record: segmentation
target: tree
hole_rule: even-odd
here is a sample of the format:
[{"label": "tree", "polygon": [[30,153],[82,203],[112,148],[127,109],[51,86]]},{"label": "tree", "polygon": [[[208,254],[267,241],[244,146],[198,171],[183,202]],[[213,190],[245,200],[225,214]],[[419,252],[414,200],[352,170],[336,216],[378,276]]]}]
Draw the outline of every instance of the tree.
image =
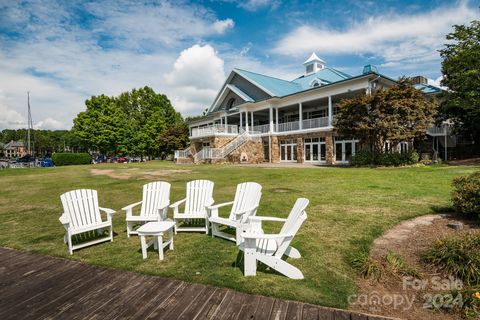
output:
[{"label": "tree", "polygon": [[184,122],[181,116],[174,108],[169,100],[165,95],[155,93],[155,91],[147,86],[143,88],[134,89],[130,92],[123,93],[116,99],[116,103],[122,110],[126,117],[126,124],[127,130],[125,138],[125,145],[127,150],[134,155],[141,155],[156,156],[160,155],[160,149],[158,143],[160,135],[170,127],[174,127]]},{"label": "tree", "polygon": [[117,106],[114,98],[103,95],[93,97],[85,102],[87,110],[79,113],[74,120],[74,124],[72,131],[75,136],[81,143],[87,147],[101,152],[106,154],[111,153],[116,153],[118,145],[122,143],[122,139],[125,135],[125,115],[122,109]]},{"label": "tree", "polygon": [[440,50],[440,54],[443,59],[442,66],[443,79],[441,83],[449,89],[442,94],[442,112],[446,118],[451,118],[455,123],[457,128],[461,133],[472,135],[477,142],[480,137],[480,21],[476,20],[471,22],[470,26],[460,25],[454,25],[454,31],[446,36],[446,39],[453,41],[445,45],[444,49]]},{"label": "tree", "polygon": [[162,132],[159,137],[158,143],[161,151],[160,155],[162,159],[165,159],[167,155],[172,154],[176,150],[184,149],[189,142],[188,133],[188,128],[185,123],[181,123],[176,126],[168,128]]},{"label": "tree", "polygon": [[338,105],[339,111],[336,117],[335,126],[340,135],[359,138],[367,145],[372,152],[380,153],[386,139],[396,143],[403,141],[411,141],[415,138],[424,136],[427,129],[433,124],[437,109],[436,103],[426,98],[421,91],[414,88],[410,80],[404,77],[399,79],[397,83],[389,89],[380,89],[369,95],[361,95],[351,99],[345,99]]}]

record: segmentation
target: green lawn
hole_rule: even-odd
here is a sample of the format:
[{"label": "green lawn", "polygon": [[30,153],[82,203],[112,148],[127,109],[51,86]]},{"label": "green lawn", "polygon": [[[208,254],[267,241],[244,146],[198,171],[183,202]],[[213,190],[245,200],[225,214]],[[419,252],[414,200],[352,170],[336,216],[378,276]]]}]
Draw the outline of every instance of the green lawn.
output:
[{"label": "green lawn", "polygon": [[[0,171],[0,245],[83,261],[88,263],[236,289],[241,291],[302,301],[329,306],[346,307],[348,295],[355,293],[355,275],[348,258],[367,249],[375,238],[402,220],[434,212],[439,208],[448,206],[452,177],[468,174],[480,168],[473,167],[434,166],[430,167],[362,169],[354,168],[266,168],[219,165],[186,166],[163,162],[151,162],[139,164],[118,164],[32,169],[12,169]],[[258,214],[286,217],[296,198],[302,196],[311,200],[307,210],[308,218],[292,243],[303,255],[302,259],[289,261],[304,272],[305,280],[293,280],[260,268],[256,277],[244,277],[240,269],[234,265],[239,251],[233,242],[196,233],[182,233],[175,236],[175,251],[167,252],[165,260],[160,262],[157,254],[151,251],[147,260],[142,260],[139,239],[135,237],[127,238],[125,230],[125,213],[119,209],[128,204],[141,200],[142,185],[155,179],[169,181],[172,185],[171,202],[184,198],[186,181],[201,178],[215,181],[214,197],[217,203],[232,200],[237,182],[255,181],[263,185],[263,195]],[[71,257],[63,240],[63,228],[58,220],[62,210],[59,197],[61,193],[78,188],[93,188],[99,191],[100,205],[118,210],[114,218],[115,239],[113,243],[105,243],[79,250]],[[116,177],[91,174],[91,169],[112,169]],[[268,225],[269,230],[278,230],[278,226]]]}]

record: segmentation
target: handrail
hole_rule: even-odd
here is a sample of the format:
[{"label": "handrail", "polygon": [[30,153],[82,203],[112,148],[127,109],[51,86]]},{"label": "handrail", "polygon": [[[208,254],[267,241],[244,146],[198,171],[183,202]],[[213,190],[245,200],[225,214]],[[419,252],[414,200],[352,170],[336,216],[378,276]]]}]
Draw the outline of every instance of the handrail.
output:
[{"label": "handrail", "polygon": [[182,158],[187,158],[192,154],[191,152],[191,148],[189,147],[185,148],[187,149],[181,150],[175,150],[174,157],[175,159]]},{"label": "handrail", "polygon": [[194,128],[192,128],[192,133],[191,137],[212,136],[212,135],[221,134],[238,134],[238,127],[237,125],[215,124],[217,125],[212,125],[204,127]]},{"label": "handrail", "polygon": [[242,129],[239,130],[241,134],[221,148],[216,148],[204,147],[198,152],[194,155],[194,162],[197,163],[204,160],[211,159],[223,159],[234,151],[239,147],[251,139],[250,134]]}]

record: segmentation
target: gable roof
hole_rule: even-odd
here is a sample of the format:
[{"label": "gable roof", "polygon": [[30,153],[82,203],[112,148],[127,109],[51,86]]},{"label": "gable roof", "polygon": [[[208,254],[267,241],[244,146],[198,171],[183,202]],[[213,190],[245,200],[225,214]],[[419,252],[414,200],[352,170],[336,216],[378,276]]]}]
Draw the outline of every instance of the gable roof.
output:
[{"label": "gable roof", "polygon": [[415,84],[414,87],[419,90],[426,94],[434,94],[439,93],[443,91],[442,89],[432,85],[428,84],[424,84],[420,83],[421,84]]},{"label": "gable roof", "polygon": [[321,70],[311,74],[307,75],[303,75],[291,81],[294,83],[299,84],[302,90],[310,89],[310,84],[313,79],[317,78],[328,84],[340,81],[351,78],[351,76],[347,74],[332,68],[327,67]]},{"label": "gable roof", "polygon": [[13,148],[24,147],[24,143],[21,141],[12,141],[14,140],[11,141],[4,146],[4,150],[5,149]]},{"label": "gable roof", "polygon": [[321,64],[325,64],[325,61],[318,57],[314,51],[309,58],[303,63],[305,65],[312,62],[317,61],[323,63]]},{"label": "gable roof", "polygon": [[285,80],[261,74],[236,68],[234,71],[241,76],[264,91],[271,96],[275,96],[279,97],[300,91],[302,88],[298,84]]}]

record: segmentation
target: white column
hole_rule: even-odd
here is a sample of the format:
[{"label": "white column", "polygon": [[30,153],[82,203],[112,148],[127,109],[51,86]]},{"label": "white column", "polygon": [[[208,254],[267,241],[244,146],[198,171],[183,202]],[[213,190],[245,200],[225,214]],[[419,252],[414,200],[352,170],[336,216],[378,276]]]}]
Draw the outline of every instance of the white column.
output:
[{"label": "white column", "polygon": [[276,109],[276,116],[275,120],[276,119],[275,123],[276,125],[275,127],[275,131],[278,132],[278,121],[279,123],[278,114],[278,106]]},{"label": "white column", "polygon": [[303,128],[303,110],[302,103],[299,103],[299,129],[302,130]]},{"label": "white column", "polygon": [[269,110],[269,120],[270,126],[269,131],[270,133],[273,132],[273,109],[270,105]]},{"label": "white column", "polygon": [[251,129],[253,132],[254,128],[254,119],[253,112],[251,112]]},{"label": "white column", "polygon": [[239,113],[240,117],[240,128],[244,128],[243,127],[242,112]]},{"label": "white column", "polygon": [[332,126],[333,122],[333,112],[332,101],[331,96],[328,96],[328,125],[331,126]]},{"label": "white column", "polygon": [[248,111],[246,111],[245,114],[245,129],[248,133],[249,132],[249,128],[248,117]]},{"label": "white column", "polygon": [[226,127],[228,125],[227,116],[225,116],[225,120],[224,120]]}]

